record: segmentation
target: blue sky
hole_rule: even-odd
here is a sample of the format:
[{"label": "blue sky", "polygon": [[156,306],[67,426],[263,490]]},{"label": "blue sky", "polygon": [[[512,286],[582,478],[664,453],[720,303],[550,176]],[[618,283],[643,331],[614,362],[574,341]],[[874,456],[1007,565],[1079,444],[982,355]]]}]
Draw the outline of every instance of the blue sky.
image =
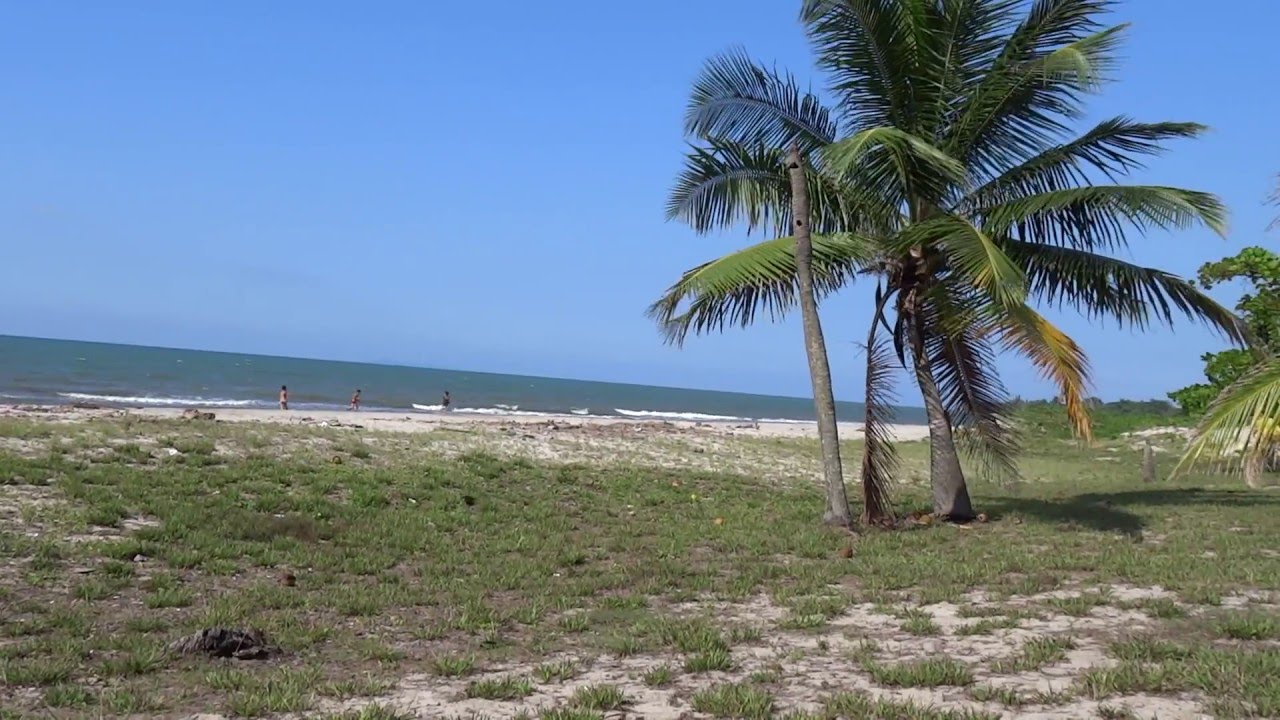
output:
[{"label": "blue sky", "polygon": [[[809,390],[799,326],[792,322],[691,341],[683,351],[665,347],[642,311],[683,269],[749,242],[742,231],[702,238],[663,219],[663,203],[683,150],[680,121],[690,82],[707,56],[735,45],[819,82],[795,17],[796,1],[655,0],[645,3],[549,2],[434,3],[422,2],[49,2],[0,7],[0,232],[5,281],[0,284],[0,334],[22,334],[800,395]],[[1138,179],[1216,191],[1233,210],[1229,240],[1196,231],[1135,240],[1130,259],[1190,275],[1202,262],[1276,239],[1263,234],[1272,211],[1261,204],[1280,168],[1273,44],[1280,8],[1274,0],[1234,0],[1223,13],[1180,11],[1177,3],[1131,0],[1115,18],[1133,22],[1121,78],[1094,103],[1092,119],[1123,113],[1150,120],[1196,120],[1214,127],[1206,139],[1178,145]],[[1191,326],[1139,336],[1065,315],[1061,321],[1090,351],[1100,396],[1153,397],[1200,377],[1199,354],[1220,345],[1211,334]],[[840,396],[855,400],[861,388],[853,341],[864,336],[867,290],[854,289],[827,302],[823,312]],[[1009,390],[1030,397],[1052,392],[1029,368],[1004,362]]]}]

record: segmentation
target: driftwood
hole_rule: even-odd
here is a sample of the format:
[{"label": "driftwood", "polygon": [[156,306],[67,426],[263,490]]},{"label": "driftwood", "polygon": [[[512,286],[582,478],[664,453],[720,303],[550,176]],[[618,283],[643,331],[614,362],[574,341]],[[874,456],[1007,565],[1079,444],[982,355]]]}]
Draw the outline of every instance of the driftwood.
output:
[{"label": "driftwood", "polygon": [[178,654],[201,654],[211,657],[245,659],[265,659],[280,652],[278,648],[268,643],[261,631],[251,630],[246,631],[226,628],[209,628],[174,641],[168,645],[169,651]]}]

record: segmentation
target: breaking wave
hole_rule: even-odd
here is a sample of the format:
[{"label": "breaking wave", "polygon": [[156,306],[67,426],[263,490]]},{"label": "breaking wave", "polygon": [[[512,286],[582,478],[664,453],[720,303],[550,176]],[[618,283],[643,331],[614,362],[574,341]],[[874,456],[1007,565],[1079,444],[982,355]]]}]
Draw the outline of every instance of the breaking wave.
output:
[{"label": "breaking wave", "polygon": [[118,404],[161,406],[201,406],[224,407],[250,407],[264,405],[256,400],[241,400],[217,398],[187,397],[124,396],[83,393],[58,393],[58,396],[72,400]]}]

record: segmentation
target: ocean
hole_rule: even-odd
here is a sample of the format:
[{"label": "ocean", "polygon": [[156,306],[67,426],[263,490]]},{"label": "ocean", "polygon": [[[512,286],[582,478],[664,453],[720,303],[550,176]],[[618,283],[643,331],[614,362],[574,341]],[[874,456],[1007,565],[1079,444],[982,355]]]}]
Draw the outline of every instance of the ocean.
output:
[{"label": "ocean", "polygon": [[[82,402],[113,406],[135,406],[275,408],[280,385],[288,385],[291,409],[345,409],[355,388],[362,389],[363,409],[414,412],[439,412],[443,391],[451,392],[453,413],[465,414],[568,415],[702,421],[762,421],[813,422],[815,413],[811,399],[425,368],[4,336],[0,336],[0,404],[59,404]],[[837,410],[840,420],[859,421],[864,417],[861,403],[841,402]],[[922,408],[899,408],[896,422],[912,424],[925,422]]]}]

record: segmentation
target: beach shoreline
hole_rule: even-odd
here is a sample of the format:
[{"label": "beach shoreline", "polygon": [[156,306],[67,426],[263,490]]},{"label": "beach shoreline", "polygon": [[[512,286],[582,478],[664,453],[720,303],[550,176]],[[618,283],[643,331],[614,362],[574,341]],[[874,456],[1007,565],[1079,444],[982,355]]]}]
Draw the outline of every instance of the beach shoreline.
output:
[{"label": "beach shoreline", "polygon": [[[324,427],[354,427],[381,432],[402,433],[428,433],[436,430],[484,427],[553,425],[565,429],[592,427],[631,426],[646,428],[671,428],[734,436],[772,438],[817,438],[816,423],[737,421],[692,421],[568,415],[476,414],[411,411],[284,410],[257,408],[236,408],[122,407],[75,405],[30,405],[0,404],[0,417],[49,416],[54,414],[67,421],[87,420],[94,417],[127,415],[160,420],[179,420],[190,409],[213,413],[216,421],[281,425],[310,425]],[[889,426],[890,437],[899,442],[919,441],[928,438],[928,427],[924,425],[894,424]],[[839,428],[840,437],[849,441],[863,437],[863,422],[840,422]]]}]

